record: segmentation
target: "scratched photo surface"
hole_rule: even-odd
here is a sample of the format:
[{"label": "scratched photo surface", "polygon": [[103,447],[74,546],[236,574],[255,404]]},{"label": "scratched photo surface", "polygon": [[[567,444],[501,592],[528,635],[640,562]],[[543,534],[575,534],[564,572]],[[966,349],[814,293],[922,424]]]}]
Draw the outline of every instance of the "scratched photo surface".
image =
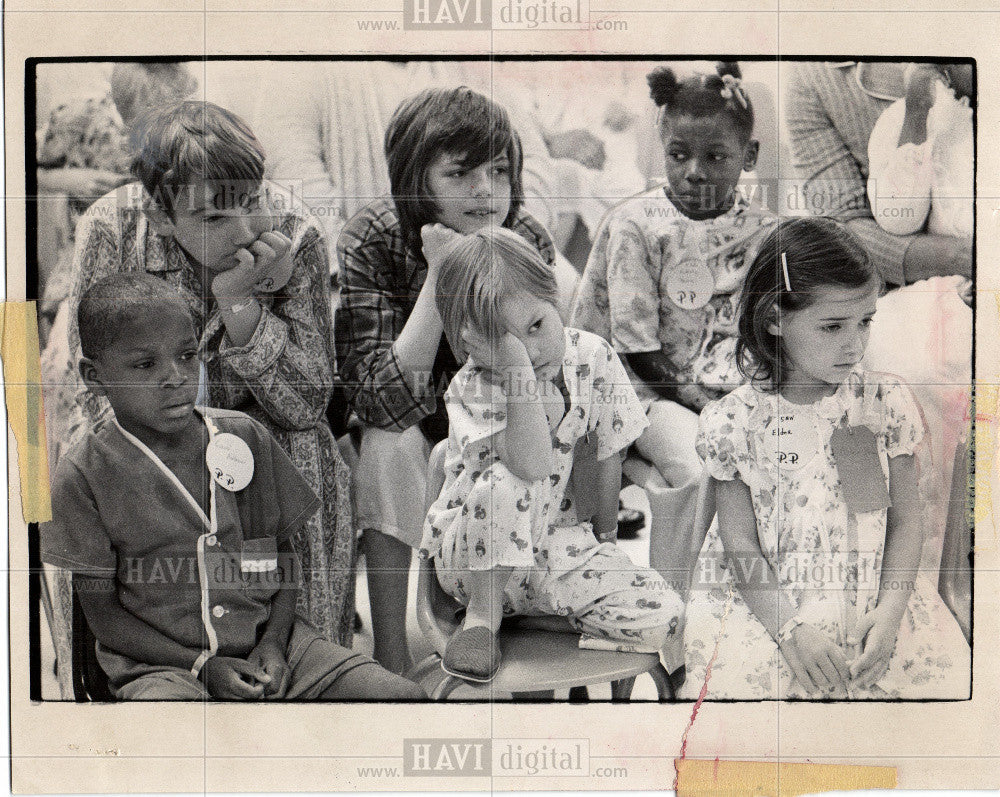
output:
[{"label": "scratched photo surface", "polygon": [[[44,466],[10,454],[12,599],[11,692],[16,791],[183,791],[748,789],[988,787],[996,781],[996,755],[985,742],[996,689],[990,629],[996,629],[993,428],[996,405],[995,241],[982,230],[996,148],[985,122],[995,119],[996,57],[958,44],[870,42],[848,23],[778,41],[711,11],[689,17],[736,29],[690,51],[655,12],[594,12],[587,2],[403,0],[398,25],[361,11],[350,36],[318,12],[246,13],[248,33],[215,27],[194,39],[185,14],[143,16],[142,47],[106,29],[118,45],[95,46],[100,17],[52,22],[59,48],[16,45],[7,53],[8,297],[34,302],[39,360]],[[27,523],[25,482],[49,485],[52,520]]]}]

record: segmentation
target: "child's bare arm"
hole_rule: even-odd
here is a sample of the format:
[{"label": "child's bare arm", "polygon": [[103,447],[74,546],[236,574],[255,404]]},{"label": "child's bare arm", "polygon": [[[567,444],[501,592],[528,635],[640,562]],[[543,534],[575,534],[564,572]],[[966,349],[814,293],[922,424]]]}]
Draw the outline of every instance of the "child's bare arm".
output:
[{"label": "child's bare arm", "polygon": [[441,260],[449,244],[459,237],[458,233],[440,224],[422,226],[421,233],[425,258],[428,265],[426,277],[413,307],[401,331],[392,346],[402,371],[406,374],[414,372],[430,372],[440,345],[443,329],[443,324],[436,305],[436,283]]},{"label": "child's bare arm", "polygon": [[[621,488],[622,466],[625,449],[596,462],[593,490],[597,500],[595,513],[592,520],[594,534],[600,542],[615,542],[617,538],[619,498]],[[586,485],[580,485],[585,489]]]},{"label": "child's bare arm", "polygon": [[98,578],[75,575],[74,580],[81,605],[88,623],[98,641],[104,646],[138,661],[190,670],[194,665],[199,655],[199,651],[192,651],[152,627],[125,609],[118,599],[116,581],[112,578]]},{"label": "child's bare arm", "polygon": [[860,619],[856,632],[862,647],[862,654],[853,668],[856,681],[861,685],[869,685],[878,681],[886,671],[917,574],[923,543],[923,526],[920,515],[916,472],[913,455],[901,455],[889,458],[889,489],[891,505],[887,513],[886,537],[878,599],[875,607]]},{"label": "child's bare arm", "polygon": [[301,570],[298,558],[289,539],[278,544],[277,549],[280,563],[291,571],[286,577],[272,601],[270,615],[259,644],[266,643],[276,645],[283,653],[286,649],[295,616],[295,609],[301,581]]},{"label": "child's bare arm", "polygon": [[732,480],[715,480],[719,533],[735,580],[747,605],[772,637],[776,638],[783,622],[795,615],[795,608],[778,587],[774,572],[763,556],[757,534],[757,524],[749,488],[741,479],[737,478]]},{"label": "child's bare arm", "polygon": [[248,657],[248,662],[257,668],[256,679],[264,685],[264,696],[276,699],[284,697],[290,681],[291,671],[287,662],[286,651],[294,620],[299,586],[301,582],[299,562],[290,541],[286,540],[278,545],[279,561],[291,570],[271,602],[271,613],[260,640]]},{"label": "child's bare arm", "polygon": [[[919,563],[924,539],[923,528],[920,514],[915,461],[911,454],[889,458],[889,486],[891,505],[887,513],[887,524],[885,548],[882,566],[882,575],[878,604],[890,606],[900,620],[905,610]],[[900,583],[905,586],[897,588]]]},{"label": "child's bare arm", "polygon": [[760,550],[750,488],[739,478],[731,480],[714,480],[720,537],[724,545],[730,570],[747,605],[768,632],[778,643],[782,653],[799,682],[810,691],[844,688],[849,675],[848,665],[842,651],[816,628],[807,623],[799,623],[782,639],[778,639],[784,624],[796,617],[796,609],[780,588],[777,577]]}]

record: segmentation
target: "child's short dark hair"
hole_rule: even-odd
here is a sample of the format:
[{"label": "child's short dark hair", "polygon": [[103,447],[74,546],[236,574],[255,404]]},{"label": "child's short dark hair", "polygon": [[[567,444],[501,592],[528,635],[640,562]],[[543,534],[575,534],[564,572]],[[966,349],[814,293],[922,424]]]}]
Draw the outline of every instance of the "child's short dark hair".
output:
[{"label": "child's short dark hair", "polygon": [[132,172],[140,181],[151,199],[173,218],[179,193],[203,181],[243,182],[258,185],[263,181],[265,153],[263,148],[247,124],[235,114],[212,103],[196,101],[183,101],[163,109],[152,109],[142,114],[133,124],[130,136],[130,145],[133,153]]},{"label": "child's short dark hair", "polygon": [[182,296],[163,280],[143,272],[115,273],[92,284],[82,296],[77,309],[77,319],[82,355],[89,359],[96,359],[116,340],[123,327],[138,320],[154,306],[161,306],[166,302],[176,302],[193,321],[190,309]]},{"label": "child's short dark hair", "polygon": [[427,173],[430,163],[440,152],[464,156],[462,166],[472,169],[505,154],[509,158],[511,197],[509,212],[502,225],[510,226],[523,202],[521,177],[523,158],[520,140],[503,106],[464,85],[456,88],[429,88],[402,102],[394,112],[385,133],[385,150],[392,193],[405,242],[412,251],[420,253],[420,227],[435,221],[439,212],[428,186]]},{"label": "child's short dark hair", "polygon": [[458,359],[463,362],[467,356],[461,338],[463,327],[467,324],[476,333],[490,340],[496,340],[504,334],[500,309],[502,300],[523,291],[556,305],[558,297],[558,287],[553,270],[543,260],[537,250],[517,233],[503,227],[487,227],[450,243],[443,257],[438,275],[436,301],[448,343]]},{"label": "child's short dark hair", "polygon": [[715,74],[696,74],[679,81],[673,69],[659,66],[646,76],[653,102],[664,111],[662,124],[666,123],[668,114],[679,113],[702,117],[723,113],[730,117],[743,138],[748,141],[752,135],[755,121],[753,107],[747,94],[740,84],[741,71],[737,62],[717,62]]},{"label": "child's short dark hair", "polygon": [[[740,301],[736,352],[737,366],[743,376],[766,388],[777,389],[784,363],[780,339],[769,331],[769,325],[776,322],[781,314],[801,310],[812,304],[817,289],[830,286],[854,289],[872,284],[882,288],[882,278],[861,243],[847,228],[830,218],[807,217],[787,220],[779,224],[766,238],[748,271]],[[787,267],[787,281],[782,256]]]}]

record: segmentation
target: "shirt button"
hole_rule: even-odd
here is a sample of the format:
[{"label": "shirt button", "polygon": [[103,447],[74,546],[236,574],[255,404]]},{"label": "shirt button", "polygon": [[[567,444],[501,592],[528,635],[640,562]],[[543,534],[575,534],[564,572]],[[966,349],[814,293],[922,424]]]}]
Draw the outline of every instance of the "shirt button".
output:
[{"label": "shirt button", "polygon": [[212,613],[215,618],[221,618],[226,613],[226,609],[222,605],[217,605],[212,608]]},{"label": "shirt button", "polygon": [[217,538],[215,534],[209,535],[206,539],[206,544],[209,546],[215,546],[217,543]]}]

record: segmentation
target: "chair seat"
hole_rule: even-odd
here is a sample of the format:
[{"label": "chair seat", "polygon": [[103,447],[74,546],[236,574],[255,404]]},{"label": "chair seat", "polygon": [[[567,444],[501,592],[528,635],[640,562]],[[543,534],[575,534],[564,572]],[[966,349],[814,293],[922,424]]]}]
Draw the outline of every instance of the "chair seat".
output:
[{"label": "chair seat", "polygon": [[499,642],[502,656],[500,668],[495,678],[489,684],[476,684],[468,681],[465,686],[481,692],[529,692],[566,689],[576,686],[611,682],[637,676],[649,671],[659,663],[658,655],[649,653],[628,653],[579,649],[579,634],[534,630],[504,630],[500,632]]},{"label": "chair seat", "polygon": [[[581,649],[578,634],[574,633],[501,626],[499,638],[501,666],[493,680],[484,685],[449,677],[441,681],[434,693],[435,699],[446,699],[459,685],[479,696],[492,700],[495,692],[512,693],[516,696],[534,693],[542,694],[592,684],[612,683],[612,700],[628,700],[635,677],[647,673],[652,677],[661,700],[673,699],[675,692],[668,673],[656,653],[628,653]],[[459,626],[459,606],[440,586],[431,560],[420,559],[417,589],[417,619],[421,630],[435,652],[414,668],[414,677],[423,677],[438,667],[449,640]],[[436,445],[430,456],[425,509],[439,496],[444,479],[445,442]]]}]

